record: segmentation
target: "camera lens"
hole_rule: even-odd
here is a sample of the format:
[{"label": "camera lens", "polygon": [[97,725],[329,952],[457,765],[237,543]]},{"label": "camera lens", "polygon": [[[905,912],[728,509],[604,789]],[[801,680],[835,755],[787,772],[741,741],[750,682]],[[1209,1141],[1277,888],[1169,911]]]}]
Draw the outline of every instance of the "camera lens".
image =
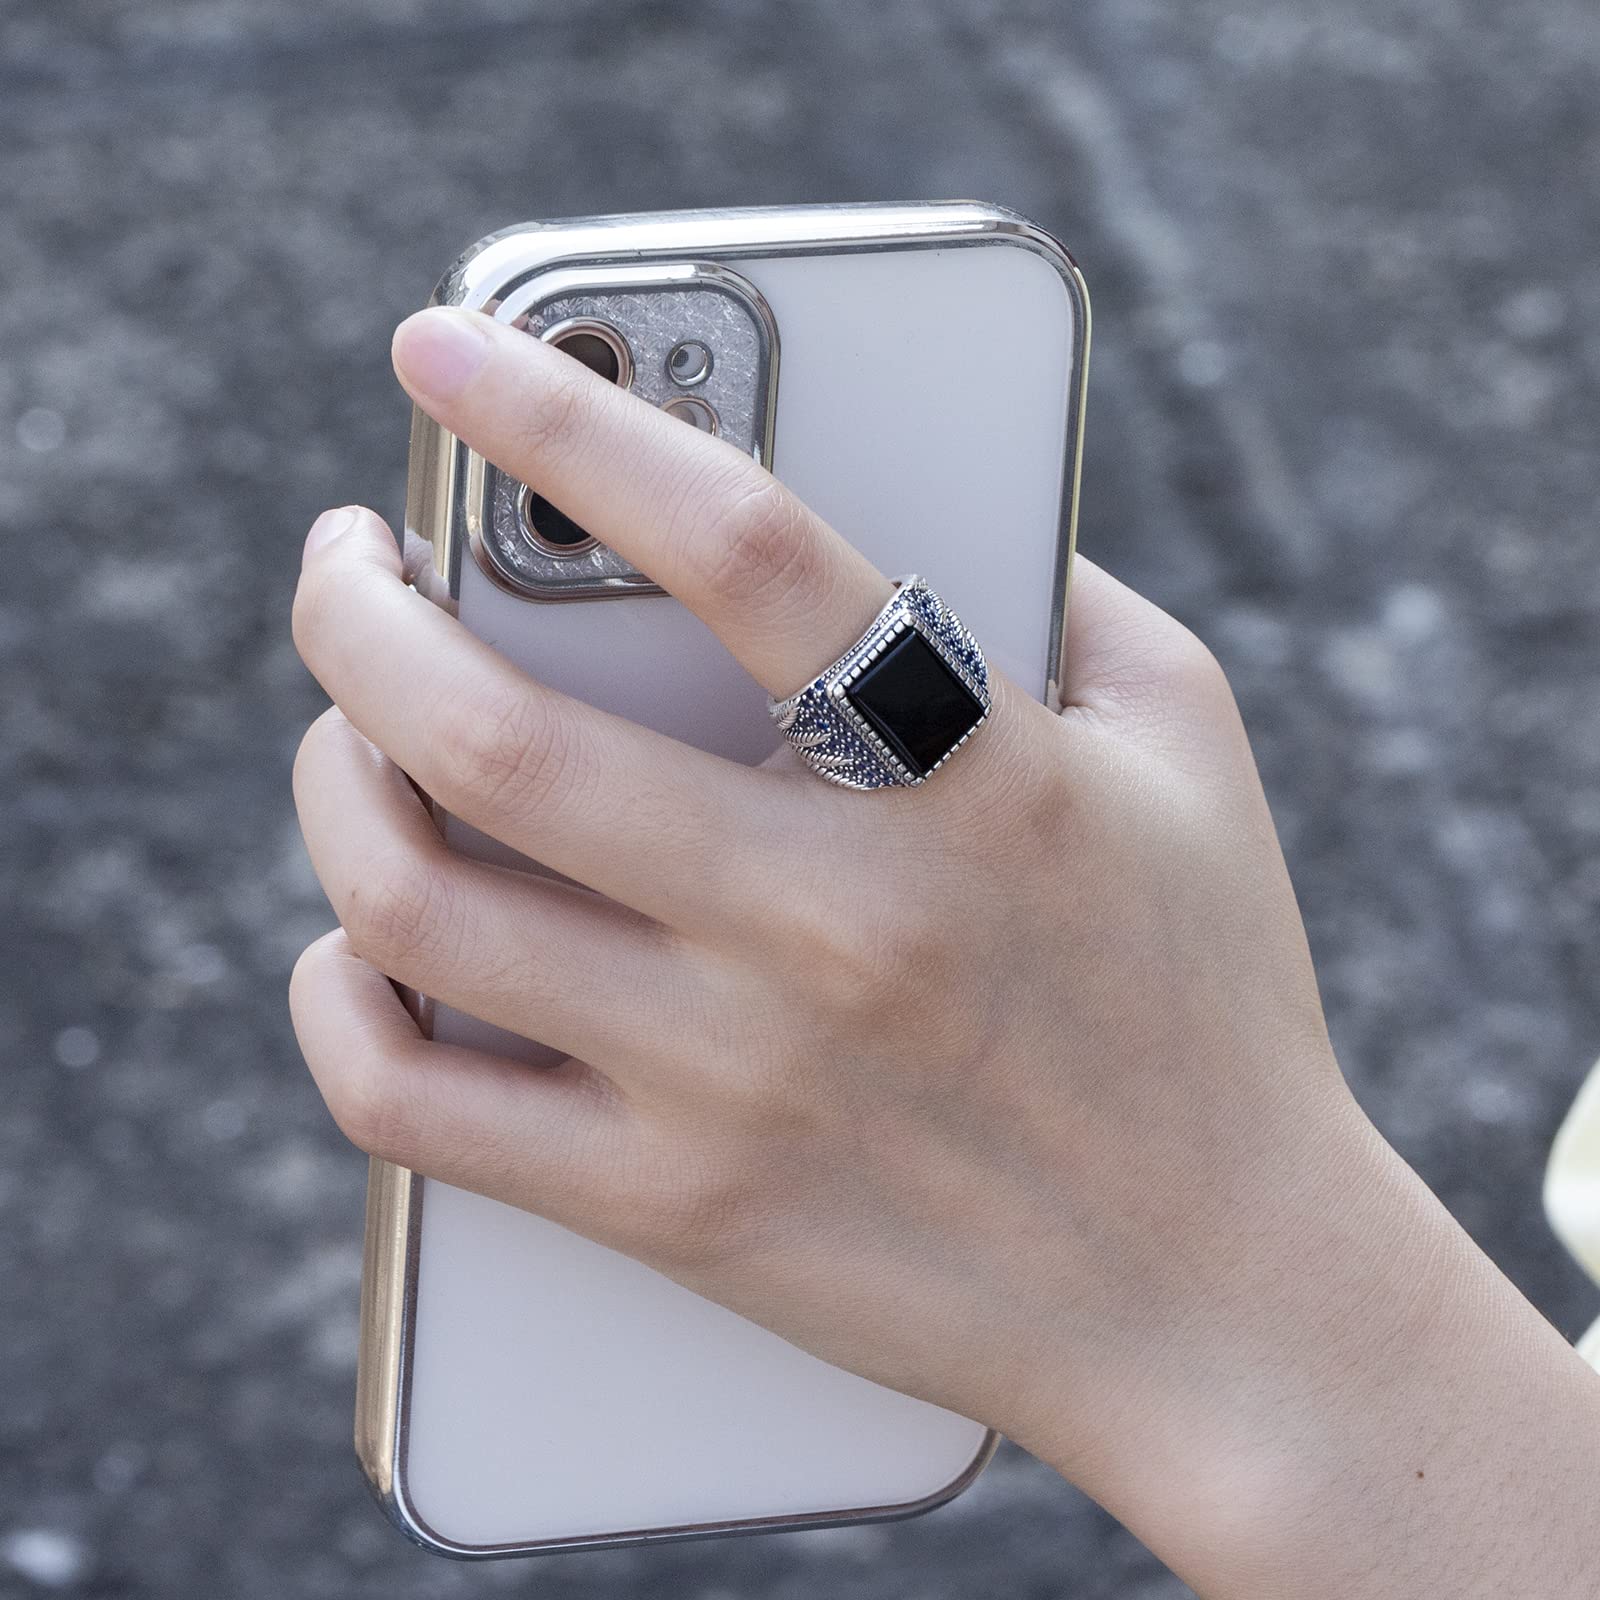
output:
[{"label": "camera lens", "polygon": [[675,383],[683,387],[692,387],[702,383],[708,378],[712,369],[712,356],[708,347],[698,340],[685,340],[674,346],[667,358],[667,372]]},{"label": "camera lens", "polygon": [[552,342],[560,349],[609,382],[615,382],[620,372],[620,359],[614,347],[595,333],[578,332]]},{"label": "camera lens", "polygon": [[625,387],[631,382],[633,371],[631,352],[621,332],[610,324],[587,318],[564,321],[547,330],[543,336],[547,341],[588,368],[604,380]]},{"label": "camera lens", "polygon": [[715,411],[708,403],[697,397],[678,397],[666,402],[662,408],[668,414],[707,434],[716,435],[719,431],[719,420]]},{"label": "camera lens", "polygon": [[536,548],[548,554],[571,555],[582,554],[598,542],[590,534],[547,499],[524,486],[520,499],[521,531],[525,539]]}]

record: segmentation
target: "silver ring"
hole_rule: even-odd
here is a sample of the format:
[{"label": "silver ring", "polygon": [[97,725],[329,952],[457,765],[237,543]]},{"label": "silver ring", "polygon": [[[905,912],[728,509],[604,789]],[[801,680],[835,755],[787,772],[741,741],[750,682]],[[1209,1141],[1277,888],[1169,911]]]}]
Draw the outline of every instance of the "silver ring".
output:
[{"label": "silver ring", "polygon": [[779,730],[810,769],[829,782],[857,790],[918,786],[939,770],[987,718],[991,705],[987,664],[975,639],[937,594],[920,577],[909,575],[896,580],[896,592],[856,643],[795,695],[768,703]]}]

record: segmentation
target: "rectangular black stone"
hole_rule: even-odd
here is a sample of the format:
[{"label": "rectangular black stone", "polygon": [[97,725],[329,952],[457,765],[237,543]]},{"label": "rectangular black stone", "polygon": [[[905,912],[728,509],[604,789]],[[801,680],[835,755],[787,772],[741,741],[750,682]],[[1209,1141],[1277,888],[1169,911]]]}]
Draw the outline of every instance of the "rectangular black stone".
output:
[{"label": "rectangular black stone", "polygon": [[916,629],[907,629],[845,689],[844,695],[916,777],[926,776],[983,717],[983,706],[941,656]]}]

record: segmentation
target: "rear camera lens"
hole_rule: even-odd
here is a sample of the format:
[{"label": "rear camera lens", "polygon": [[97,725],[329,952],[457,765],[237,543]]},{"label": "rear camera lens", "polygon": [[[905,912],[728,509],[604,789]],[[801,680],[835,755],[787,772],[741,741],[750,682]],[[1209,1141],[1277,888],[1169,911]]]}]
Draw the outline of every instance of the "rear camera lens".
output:
[{"label": "rear camera lens", "polygon": [[598,543],[591,535],[546,498],[525,487],[520,498],[521,532],[529,543],[544,553],[568,556],[584,553]]},{"label": "rear camera lens", "polygon": [[662,409],[668,414],[708,434],[715,435],[719,432],[719,420],[714,409],[703,400],[696,397],[677,397],[665,403]]},{"label": "rear camera lens", "polygon": [[575,359],[608,382],[615,382],[620,372],[620,359],[615,349],[605,340],[593,333],[575,333],[554,342],[559,349]]},{"label": "rear camera lens", "polygon": [[628,345],[621,331],[607,323],[585,318],[561,322],[546,331],[543,336],[547,341],[606,381],[625,387],[632,381],[633,363]]},{"label": "rear camera lens", "polygon": [[710,375],[712,368],[712,356],[708,347],[698,340],[686,340],[676,345],[669,354],[667,360],[667,371],[673,381],[681,387],[692,387],[703,383]]}]

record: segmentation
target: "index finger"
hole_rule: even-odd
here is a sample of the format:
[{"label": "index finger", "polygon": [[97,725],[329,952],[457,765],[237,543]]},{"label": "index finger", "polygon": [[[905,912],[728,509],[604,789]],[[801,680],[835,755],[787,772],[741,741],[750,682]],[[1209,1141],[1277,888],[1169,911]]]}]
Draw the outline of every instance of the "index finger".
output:
[{"label": "index finger", "polygon": [[781,698],[803,686],[854,642],[893,592],[888,578],[749,457],[723,441],[685,426],[539,340],[480,313],[434,307],[402,322],[394,341],[394,363],[402,384],[424,410],[502,470],[533,487],[700,615],[767,692]]}]

